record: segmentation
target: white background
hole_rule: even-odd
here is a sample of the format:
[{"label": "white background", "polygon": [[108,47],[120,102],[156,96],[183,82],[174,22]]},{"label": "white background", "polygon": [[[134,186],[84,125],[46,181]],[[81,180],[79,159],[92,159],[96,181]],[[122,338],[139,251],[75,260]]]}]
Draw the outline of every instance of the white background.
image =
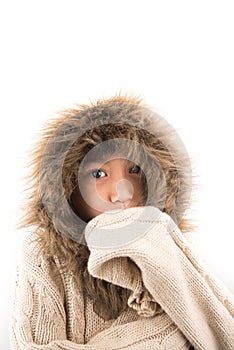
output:
[{"label": "white background", "polygon": [[195,165],[194,170],[200,184],[196,205],[191,214],[198,222],[199,228],[193,235],[207,263],[219,278],[234,292],[233,215],[233,200],[234,196],[233,171],[234,63],[234,19],[233,1],[182,0],[142,1],[132,0],[36,1],[29,0],[13,1],[1,1],[0,9],[1,61],[0,67],[1,139],[1,235],[0,274],[1,278],[0,317],[0,348],[6,350],[10,349],[8,337],[8,318],[12,280],[14,276],[17,254],[25,232],[15,230],[19,209],[23,196],[23,184],[21,180],[26,171],[24,167],[28,158],[27,153],[44,121],[61,107],[70,107],[75,103],[87,103],[91,99],[107,97],[120,91],[139,94],[178,131]]}]

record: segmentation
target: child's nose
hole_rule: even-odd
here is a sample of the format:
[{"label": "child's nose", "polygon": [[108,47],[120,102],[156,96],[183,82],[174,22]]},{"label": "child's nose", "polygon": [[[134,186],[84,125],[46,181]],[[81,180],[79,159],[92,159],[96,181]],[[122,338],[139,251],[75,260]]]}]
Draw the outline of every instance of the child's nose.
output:
[{"label": "child's nose", "polygon": [[134,190],[134,188],[130,181],[126,179],[122,179],[115,182],[112,187],[112,192],[111,190],[110,196],[111,202],[115,203],[118,202],[125,203],[129,201],[133,198]]}]

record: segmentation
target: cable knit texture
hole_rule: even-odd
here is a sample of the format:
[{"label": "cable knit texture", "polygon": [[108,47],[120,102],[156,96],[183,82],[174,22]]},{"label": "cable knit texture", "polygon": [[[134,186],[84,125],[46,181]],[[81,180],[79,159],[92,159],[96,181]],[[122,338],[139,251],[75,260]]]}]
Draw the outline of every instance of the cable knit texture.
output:
[{"label": "cable knit texture", "polygon": [[[234,303],[233,296],[221,283],[210,276],[195,256],[190,244],[169,216],[154,207],[139,207],[126,209],[115,213],[103,213],[92,220],[86,225],[85,236],[91,252],[88,264],[89,271],[94,276],[131,290],[131,294],[128,301],[129,308],[115,320],[105,321],[94,312],[92,303],[82,292],[80,285],[71,273],[61,271],[60,262],[57,257],[50,261],[45,259],[33,239],[33,234],[29,235],[23,244],[22,255],[17,271],[10,322],[10,332],[12,349],[28,350],[99,349],[157,350],[162,349],[181,350],[190,348],[212,350],[234,350]],[[124,235],[127,229],[133,231],[132,235]],[[114,233],[118,233],[118,239],[112,238]]]}]

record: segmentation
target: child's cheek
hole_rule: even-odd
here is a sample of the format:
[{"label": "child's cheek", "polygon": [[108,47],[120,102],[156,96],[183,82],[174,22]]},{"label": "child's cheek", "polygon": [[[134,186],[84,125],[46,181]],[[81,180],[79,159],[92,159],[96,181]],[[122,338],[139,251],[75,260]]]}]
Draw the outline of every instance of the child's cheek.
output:
[{"label": "child's cheek", "polygon": [[99,211],[104,211],[108,209],[107,207],[108,201],[107,195],[105,187],[103,184],[98,184],[94,181],[90,180],[92,181],[87,182],[82,188],[82,194],[83,198],[87,205],[88,205],[92,208]]}]

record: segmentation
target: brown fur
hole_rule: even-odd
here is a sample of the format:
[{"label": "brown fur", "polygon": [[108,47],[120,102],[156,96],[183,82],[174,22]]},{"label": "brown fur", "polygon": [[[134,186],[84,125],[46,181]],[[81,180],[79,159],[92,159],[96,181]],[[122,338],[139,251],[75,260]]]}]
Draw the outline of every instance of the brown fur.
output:
[{"label": "brown fur", "polygon": [[[193,229],[192,223],[183,217],[185,211],[191,204],[191,175],[188,171],[191,166],[186,151],[174,141],[174,130],[158,116],[145,106],[139,98],[118,95],[112,98],[87,105],[78,106],[74,108],[63,112],[59,118],[49,122],[43,131],[39,141],[34,150],[32,156],[30,181],[28,202],[21,226],[26,227],[32,226],[38,237],[42,248],[48,259],[58,256],[64,262],[63,269],[68,269],[81,279],[84,292],[94,301],[94,310],[105,319],[115,318],[126,308],[129,291],[106,282],[92,277],[87,270],[87,262],[90,254],[87,246],[72,240],[58,228],[65,224],[57,221],[62,221],[64,213],[58,213],[56,220],[51,217],[44,205],[45,201],[49,203],[49,210],[52,212],[57,210],[59,199],[56,195],[56,185],[58,185],[59,170],[59,161],[62,165],[62,183],[65,196],[68,202],[74,189],[77,185],[77,176],[80,163],[88,151],[96,145],[108,139],[125,137],[123,138],[139,142],[147,152],[141,159],[149,170],[146,176],[150,179],[147,191],[149,202],[146,204],[157,206],[171,216],[183,232]],[[166,190],[163,186],[162,175],[159,171],[156,176],[153,165],[157,166],[157,162],[161,165],[166,181]],[[69,231],[69,226],[63,229]],[[153,196],[157,192],[157,197]]]}]

